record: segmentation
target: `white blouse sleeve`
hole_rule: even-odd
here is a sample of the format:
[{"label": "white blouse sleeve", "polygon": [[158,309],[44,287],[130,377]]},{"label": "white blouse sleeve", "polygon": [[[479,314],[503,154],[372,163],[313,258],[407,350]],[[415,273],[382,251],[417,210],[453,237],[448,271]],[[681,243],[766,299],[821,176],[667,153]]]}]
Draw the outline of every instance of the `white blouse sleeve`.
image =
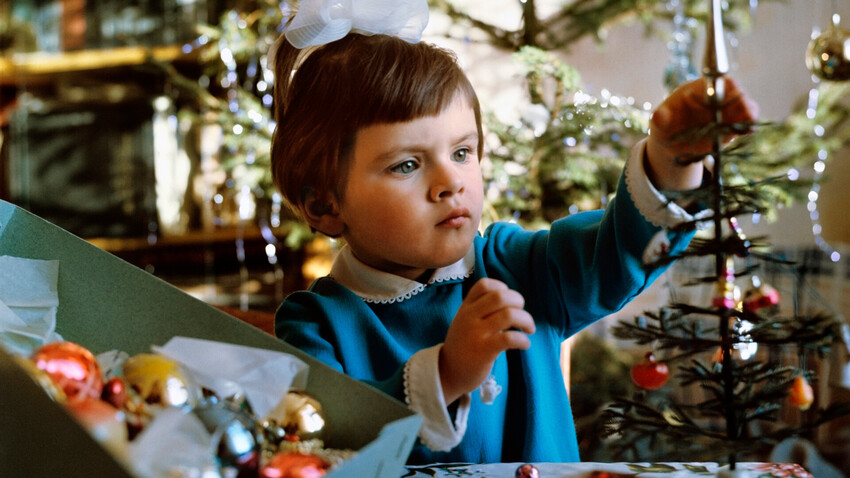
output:
[{"label": "white blouse sleeve", "polygon": [[[628,191],[636,207],[647,220],[657,227],[670,228],[679,224],[711,216],[711,210],[704,210],[692,216],[680,206],[666,197],[654,186],[647,176],[644,165],[646,139],[643,139],[633,147],[628,158],[625,171],[625,180]],[[698,228],[702,228],[702,224],[698,224]]]},{"label": "white blouse sleeve", "polygon": [[422,416],[423,422],[419,435],[422,442],[432,451],[449,451],[461,441],[465,433],[471,398],[467,393],[459,399],[455,418],[453,422],[447,408],[443,394],[439,372],[439,354],[442,344],[417,351],[404,366],[404,383],[405,399],[410,409]]}]

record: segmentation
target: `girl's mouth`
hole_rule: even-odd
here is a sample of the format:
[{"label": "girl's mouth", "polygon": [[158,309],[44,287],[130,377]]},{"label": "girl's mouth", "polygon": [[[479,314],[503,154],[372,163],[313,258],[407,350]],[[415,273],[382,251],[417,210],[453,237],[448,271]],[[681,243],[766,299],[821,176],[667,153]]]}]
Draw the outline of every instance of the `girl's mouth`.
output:
[{"label": "girl's mouth", "polygon": [[469,211],[465,208],[456,208],[444,219],[436,226],[443,227],[456,228],[461,226],[465,224],[470,218]]}]

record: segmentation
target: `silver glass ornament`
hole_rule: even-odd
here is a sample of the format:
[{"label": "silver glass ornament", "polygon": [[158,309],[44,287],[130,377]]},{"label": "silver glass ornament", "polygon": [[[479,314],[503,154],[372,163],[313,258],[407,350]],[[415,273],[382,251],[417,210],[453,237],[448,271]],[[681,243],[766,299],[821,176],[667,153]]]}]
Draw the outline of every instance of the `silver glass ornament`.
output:
[{"label": "silver glass ornament", "polygon": [[208,397],[194,408],[193,412],[201,421],[210,433],[212,437],[211,442],[216,451],[216,455],[222,467],[236,470],[238,477],[256,476],[260,463],[263,438],[256,423],[246,410],[233,406],[232,402],[219,400],[215,397]]}]

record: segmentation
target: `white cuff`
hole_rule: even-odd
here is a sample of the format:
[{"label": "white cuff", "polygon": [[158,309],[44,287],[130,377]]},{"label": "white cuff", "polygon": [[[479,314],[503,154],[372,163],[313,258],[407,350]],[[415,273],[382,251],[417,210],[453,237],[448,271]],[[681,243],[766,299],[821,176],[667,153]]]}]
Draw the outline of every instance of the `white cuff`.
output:
[{"label": "white cuff", "polygon": [[[680,206],[666,197],[652,184],[647,175],[644,166],[644,159],[646,139],[643,139],[634,146],[630,152],[625,171],[625,182],[629,193],[636,207],[645,218],[655,226],[666,228],[670,228],[682,223],[712,216],[712,212],[708,210],[701,211],[695,215],[691,215]],[[698,223],[697,227],[701,229],[706,225]]]},{"label": "white cuff", "polygon": [[466,394],[459,398],[455,419],[453,424],[443,395],[439,371],[439,353],[443,344],[438,345],[421,350],[411,356],[405,365],[404,374],[404,382],[405,400],[411,410],[421,415],[423,420],[419,435],[422,442],[433,451],[449,451],[461,441],[465,433],[471,400],[470,395]]}]

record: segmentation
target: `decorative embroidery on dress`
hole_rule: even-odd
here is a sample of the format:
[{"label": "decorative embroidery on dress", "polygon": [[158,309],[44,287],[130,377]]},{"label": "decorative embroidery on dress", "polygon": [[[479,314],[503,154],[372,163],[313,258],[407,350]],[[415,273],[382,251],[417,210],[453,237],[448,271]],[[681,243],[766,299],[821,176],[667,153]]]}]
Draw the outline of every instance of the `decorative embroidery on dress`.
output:
[{"label": "decorative embroidery on dress", "polygon": [[502,390],[502,386],[497,383],[494,375],[490,375],[479,388],[479,392],[482,403],[489,405],[493,403]]},{"label": "decorative embroidery on dress", "polygon": [[365,297],[360,296],[366,303],[389,304],[402,301],[410,298],[422,291],[425,287],[425,285],[421,285],[416,288],[405,293],[399,296],[388,299],[376,299]]},{"label": "decorative embroidery on dress", "polygon": [[[711,210],[704,210],[695,215],[690,214],[677,204],[669,200],[651,184],[643,167],[643,157],[645,145],[639,145],[632,150],[625,169],[625,180],[626,188],[640,214],[650,223],[659,227],[668,228],[680,223],[711,216]],[[697,224],[697,229],[703,229],[707,226],[703,221]]]},{"label": "decorative embroidery on dress", "polygon": [[410,397],[411,393],[409,383],[410,365],[410,361],[405,363],[403,370],[403,383],[404,395],[405,403],[409,406],[411,405],[411,401]]},{"label": "decorative embroidery on dress", "polygon": [[374,269],[360,262],[345,245],[336,256],[330,273],[327,277],[338,282],[366,302],[374,304],[390,304],[397,303],[410,298],[421,292],[430,285],[450,281],[466,279],[472,275],[474,269],[475,253],[474,246],[471,245],[469,250],[465,256],[451,265],[437,269],[428,284],[424,284],[398,276]]},{"label": "decorative embroidery on dress", "polygon": [[666,206],[667,200],[651,186],[643,168],[643,152],[646,145],[634,149],[629,158],[624,172],[626,188],[640,214],[649,222],[656,226],[663,227],[668,226],[669,215]]},{"label": "decorative embroidery on dress", "polygon": [[405,401],[410,409],[422,416],[423,422],[419,432],[419,437],[423,444],[433,451],[448,451],[459,443],[465,433],[470,403],[470,394],[464,394],[458,400],[455,419],[453,422],[444,402],[438,368],[438,358],[442,344],[417,351],[403,367],[403,382]]},{"label": "decorative embroidery on dress", "polygon": [[454,280],[460,280],[468,278],[472,273],[472,269],[463,275],[451,276],[438,278],[426,284],[422,284],[411,290],[399,296],[388,299],[379,299],[375,298],[361,297],[366,303],[389,304],[409,299],[421,292],[429,285]]}]

